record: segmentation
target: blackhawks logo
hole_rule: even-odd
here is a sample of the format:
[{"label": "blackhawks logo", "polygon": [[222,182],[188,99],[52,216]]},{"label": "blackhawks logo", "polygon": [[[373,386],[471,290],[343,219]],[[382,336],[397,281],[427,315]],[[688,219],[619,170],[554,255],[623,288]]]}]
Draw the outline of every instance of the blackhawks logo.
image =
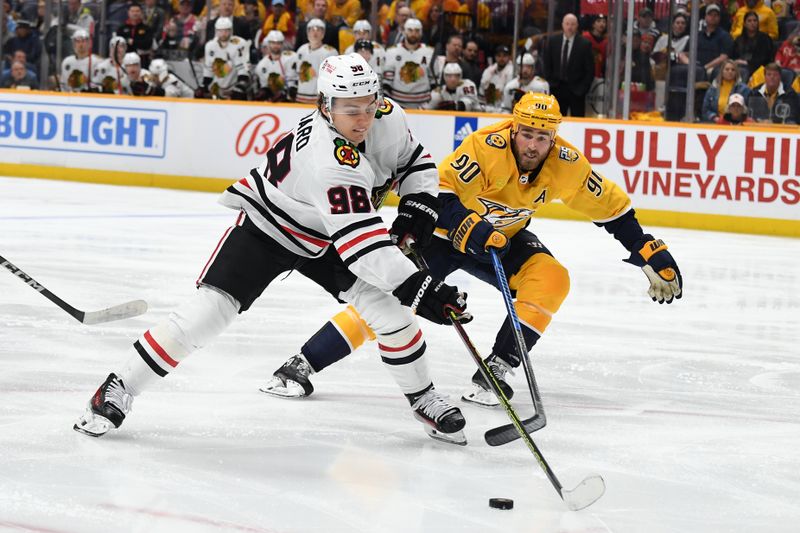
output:
[{"label": "blackhawks logo", "polygon": [[383,99],[382,105],[376,110],[375,117],[377,120],[383,116],[388,115],[392,112],[394,107],[392,103],[388,99]]},{"label": "blackhawks logo", "polygon": [[349,166],[354,168],[360,163],[360,155],[357,148],[342,138],[336,138],[334,141],[334,155],[337,162],[343,166]]},{"label": "blackhawks logo", "polygon": [[68,77],[67,84],[70,88],[81,88],[87,84],[87,78],[85,73],[78,69],[72,71]]},{"label": "blackhawks logo", "polygon": [[216,58],[213,63],[211,69],[214,74],[217,78],[225,78],[232,71],[232,67],[226,61],[221,58]]},{"label": "blackhawks logo", "polygon": [[408,61],[401,68],[400,73],[400,77],[403,83],[410,84],[416,82],[424,76],[424,71],[420,65],[414,62]]},{"label": "blackhawks logo", "polygon": [[308,82],[315,78],[317,74],[314,69],[310,63],[304,61],[301,64],[299,71],[299,80],[302,82]]},{"label": "blackhawks logo", "polygon": [[498,102],[500,96],[500,92],[499,92],[494,84],[490,83],[486,88],[485,92],[485,96],[486,102],[490,104],[494,104]]},{"label": "blackhawks logo", "polygon": [[268,75],[267,85],[272,92],[276,94],[281,92],[284,88],[284,81],[282,76],[277,73],[273,72]]}]

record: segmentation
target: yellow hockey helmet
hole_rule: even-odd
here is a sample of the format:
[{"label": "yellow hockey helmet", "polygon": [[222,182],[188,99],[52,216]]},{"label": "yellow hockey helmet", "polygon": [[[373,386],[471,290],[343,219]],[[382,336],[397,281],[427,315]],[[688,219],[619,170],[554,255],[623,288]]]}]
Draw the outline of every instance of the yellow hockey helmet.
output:
[{"label": "yellow hockey helmet", "polygon": [[558,102],[553,96],[547,94],[528,92],[516,104],[513,109],[513,119],[515,126],[524,125],[534,128],[557,132],[562,116]]}]

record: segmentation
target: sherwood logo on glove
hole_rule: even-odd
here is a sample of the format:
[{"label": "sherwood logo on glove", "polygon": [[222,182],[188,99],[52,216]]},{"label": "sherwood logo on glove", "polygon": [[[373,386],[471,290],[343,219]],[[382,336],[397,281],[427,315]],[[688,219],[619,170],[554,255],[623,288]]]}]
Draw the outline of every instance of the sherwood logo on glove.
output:
[{"label": "sherwood logo on glove", "polygon": [[432,277],[428,274],[420,286],[410,307],[413,312],[416,313],[417,308],[421,300],[429,286],[432,281]]},{"label": "sherwood logo on glove", "polygon": [[414,201],[409,201],[405,203],[409,207],[414,208],[427,214],[435,221],[438,219],[438,215],[436,211],[428,206],[422,203]]}]

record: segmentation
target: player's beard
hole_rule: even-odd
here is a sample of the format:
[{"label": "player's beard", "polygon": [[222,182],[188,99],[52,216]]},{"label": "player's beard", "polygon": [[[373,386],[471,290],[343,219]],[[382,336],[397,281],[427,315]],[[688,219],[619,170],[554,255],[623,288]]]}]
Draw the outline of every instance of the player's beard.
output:
[{"label": "player's beard", "polygon": [[421,39],[421,36],[418,36],[414,35],[413,37],[406,35],[408,36],[405,36],[406,43],[415,46],[420,43]]},{"label": "player's beard", "polygon": [[[536,150],[532,149],[521,152],[515,141],[512,141],[512,150],[520,173],[526,173],[535,170],[544,160],[549,152],[549,148],[546,153],[540,153]],[[551,148],[553,143],[551,142]]]}]

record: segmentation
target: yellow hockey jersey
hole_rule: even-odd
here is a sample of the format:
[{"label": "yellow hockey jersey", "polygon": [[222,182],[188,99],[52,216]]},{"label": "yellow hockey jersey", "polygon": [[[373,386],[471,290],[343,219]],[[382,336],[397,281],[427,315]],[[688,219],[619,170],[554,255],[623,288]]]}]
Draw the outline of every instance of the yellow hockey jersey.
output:
[{"label": "yellow hockey jersey", "polygon": [[[616,219],[630,209],[631,203],[625,191],[595,171],[582,153],[559,136],[555,136],[555,143],[537,175],[530,173],[520,175],[511,146],[511,119],[481,129],[469,135],[458,148],[439,164],[440,193],[455,193],[466,209],[473,210],[509,237],[520,231],[541,206],[558,199],[595,222],[602,223]],[[461,222],[461,214],[449,211],[446,203],[440,217],[437,232],[441,235]]]}]

